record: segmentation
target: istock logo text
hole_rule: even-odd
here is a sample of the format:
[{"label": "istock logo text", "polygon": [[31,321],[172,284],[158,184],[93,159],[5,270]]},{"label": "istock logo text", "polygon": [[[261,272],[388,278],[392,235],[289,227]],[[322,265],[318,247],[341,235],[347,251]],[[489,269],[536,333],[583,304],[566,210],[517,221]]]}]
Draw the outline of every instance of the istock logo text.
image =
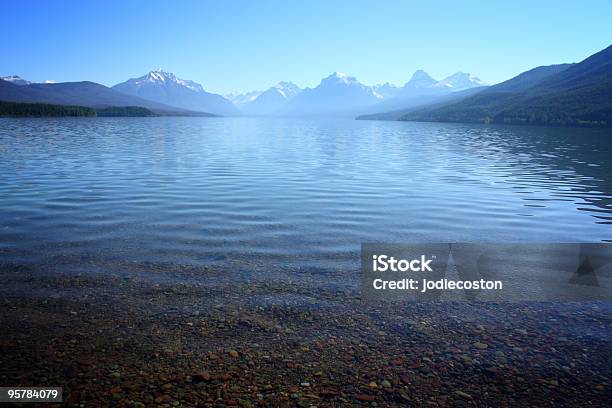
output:
[{"label": "istock logo text", "polygon": [[410,260],[402,259],[397,259],[392,256],[390,257],[386,255],[373,255],[373,259],[372,263],[374,271],[386,272],[385,271],[401,272],[412,271],[414,272],[433,271],[429,265],[432,261],[432,259],[427,259],[425,255],[421,255],[420,259],[414,259]]}]

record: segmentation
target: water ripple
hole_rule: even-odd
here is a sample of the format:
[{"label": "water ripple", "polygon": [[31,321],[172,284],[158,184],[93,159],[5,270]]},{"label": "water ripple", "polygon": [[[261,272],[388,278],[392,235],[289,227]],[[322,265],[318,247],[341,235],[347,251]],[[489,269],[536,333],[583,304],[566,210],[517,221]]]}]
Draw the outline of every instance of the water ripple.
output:
[{"label": "water ripple", "polygon": [[103,270],[105,265],[150,262],[188,264],[248,261],[307,270],[356,269],[360,243],[376,241],[563,241],[612,241],[612,134],[603,130],[567,129],[328,120],[164,118],[0,119],[0,263],[42,263],[78,270]]}]

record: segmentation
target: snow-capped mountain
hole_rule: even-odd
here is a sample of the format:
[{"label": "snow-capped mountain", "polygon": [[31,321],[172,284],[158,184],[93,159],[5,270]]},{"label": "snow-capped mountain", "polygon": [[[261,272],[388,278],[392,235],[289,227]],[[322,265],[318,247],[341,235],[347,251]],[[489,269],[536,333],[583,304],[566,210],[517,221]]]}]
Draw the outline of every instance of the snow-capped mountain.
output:
[{"label": "snow-capped mountain", "polygon": [[356,78],[340,72],[336,72],[323,79],[317,87],[313,88],[307,88],[298,94],[283,107],[280,111],[282,115],[352,115],[356,112],[361,112],[362,108],[372,105],[380,101],[380,97],[371,87],[361,84]]},{"label": "snow-capped mountain", "polygon": [[174,74],[158,69],[138,78],[129,79],[128,81],[118,84],[112,87],[116,91],[154,101],[168,105],[201,112],[206,112],[221,115],[234,115],[238,113],[237,109],[231,102],[220,95],[206,92],[201,85],[193,81],[177,78]]},{"label": "snow-capped mountain", "polygon": [[476,77],[468,73],[458,72],[436,83],[433,87],[441,88],[445,88],[453,92],[471,88],[479,86],[483,86],[487,85],[477,77]]},{"label": "snow-capped mountain", "polygon": [[298,86],[291,82],[281,82],[276,85],[261,93],[249,103],[245,104],[242,108],[242,112],[248,115],[267,115],[276,113],[280,109],[289,101],[302,91]]},{"label": "snow-capped mountain", "polygon": [[299,93],[302,89],[295,84],[289,81],[281,81],[275,86],[267,90],[272,91],[279,94],[288,100],[292,98]]},{"label": "snow-capped mountain", "polygon": [[404,86],[398,94],[398,97],[404,98],[422,95],[430,95],[442,93],[454,92],[480,86],[485,86],[486,84],[478,78],[468,73],[458,72],[440,81],[436,80],[422,70],[417,70],[410,79]]},{"label": "snow-capped mountain", "polygon": [[14,84],[17,85],[28,85],[34,83],[32,82],[24,79],[19,76],[15,75],[11,75],[11,76],[0,77],[0,79]]},{"label": "snow-capped mountain", "polygon": [[228,94],[222,95],[227,99],[233,103],[236,107],[240,108],[256,99],[262,92],[262,91],[255,90],[250,92],[243,93],[233,92]]},{"label": "snow-capped mountain", "polygon": [[379,84],[372,86],[373,91],[378,95],[379,99],[383,100],[391,98],[397,95],[397,94],[401,88],[395,85],[388,83]]},{"label": "snow-capped mountain", "polygon": [[484,82],[473,75],[459,72],[439,81],[433,78],[423,70],[417,70],[412,76],[408,82],[391,97],[386,98],[374,106],[368,113],[375,114],[375,113],[388,112],[405,109],[436,102],[442,98],[445,98],[455,92],[465,91],[471,88],[485,86]]},{"label": "snow-capped mountain", "polygon": [[442,91],[434,86],[439,82],[434,79],[426,72],[420,69],[413,74],[409,81],[405,83],[403,87],[396,93],[394,98],[387,98],[390,99],[402,99],[411,98],[418,95],[428,95],[441,92]]},{"label": "snow-capped mountain", "polygon": [[438,82],[423,70],[417,70],[412,76],[410,80],[404,85],[403,90],[409,90],[413,91],[426,89],[430,88]]},{"label": "snow-capped mountain", "polygon": [[399,91],[396,95],[396,98],[401,99],[409,98],[420,95],[428,95],[434,93],[440,93],[441,89],[434,87],[439,82],[422,70],[416,70],[410,79]]},{"label": "snow-capped mountain", "polygon": [[173,73],[165,72],[159,68],[158,70],[149,72],[146,76],[139,78],[134,81],[135,84],[150,83],[166,83],[177,84],[192,90],[196,92],[204,92],[203,87],[199,84],[193,81],[189,80],[185,80],[177,78]]}]

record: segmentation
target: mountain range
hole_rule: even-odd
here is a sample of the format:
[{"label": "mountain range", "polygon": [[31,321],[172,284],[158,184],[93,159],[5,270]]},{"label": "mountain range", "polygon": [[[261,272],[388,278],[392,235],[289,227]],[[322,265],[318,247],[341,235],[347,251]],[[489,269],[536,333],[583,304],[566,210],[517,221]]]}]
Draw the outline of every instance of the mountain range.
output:
[{"label": "mountain range", "polygon": [[263,91],[255,90],[248,92],[244,93],[234,92],[224,95],[224,97],[232,102],[236,107],[240,109],[258,97]]},{"label": "mountain range", "polygon": [[353,117],[363,112],[380,111],[397,105],[406,106],[410,97],[422,103],[432,97],[479,85],[478,80],[468,74],[457,73],[441,81],[436,81],[423,71],[417,71],[402,88],[388,83],[374,86],[364,85],[354,77],[337,71],[323,79],[317,87],[302,89],[290,81],[280,82],[264,91],[253,91],[242,94],[231,94],[226,97],[205,91],[201,84],[193,81],[179,78],[172,73],[157,69],[137,78],[133,78],[109,88],[92,82],[35,83],[14,75],[0,78],[4,85],[0,86],[0,100],[13,102],[46,103],[83,106],[96,108],[112,106],[138,106],[147,108],[159,114],[197,112],[205,114],[228,116],[244,115],[249,116],[338,116]]},{"label": "mountain range", "polygon": [[60,105],[75,105],[96,108],[102,108],[114,106],[134,106],[146,108],[158,114],[187,115],[210,115],[205,113],[190,111],[144,99],[124,94],[99,84],[87,81],[79,82],[49,83],[24,83],[0,79],[0,100],[10,102],[59,104]]},{"label": "mountain range", "polygon": [[[336,72],[323,79],[317,87],[302,89],[290,81],[280,82],[264,91],[253,91],[242,94],[231,94],[223,96],[205,91],[202,85],[194,81],[182,79],[171,73],[158,68],[138,78],[133,78],[109,88],[92,82],[71,82],[55,84],[47,83],[41,84],[32,82],[15,75],[0,78],[7,85],[0,87],[0,100],[15,102],[70,104],[96,108],[112,106],[139,106],[148,108],[159,114],[169,113],[192,112],[225,116],[245,115],[250,116],[311,116],[316,115],[353,117],[365,111],[383,110],[395,104],[405,105],[408,97],[419,97],[422,102],[425,95],[436,96],[477,85],[480,82],[471,82],[473,76],[459,73],[438,82],[422,71],[417,71],[409,82],[402,87],[387,83],[373,86],[364,85],[354,77],[344,73]],[[21,87],[12,89],[9,84]]]},{"label": "mountain range", "polygon": [[522,124],[570,126],[612,126],[612,45],[578,63],[537,67],[500,84],[492,86],[475,94],[451,103],[421,107],[404,113],[399,120]]},{"label": "mountain range", "polygon": [[440,98],[445,95],[485,85],[481,80],[470,74],[459,72],[440,81],[435,80],[423,71],[419,70],[415,72],[410,80],[402,88],[388,83],[380,85],[368,86],[363,84],[354,77],[340,72],[335,72],[323,79],[317,87],[304,89],[277,110],[268,114],[284,116],[341,116],[354,117],[359,114],[365,112],[385,111],[397,107],[404,107],[412,102],[421,104],[430,99]]},{"label": "mountain range", "polygon": [[387,83],[371,86],[364,84],[348,74],[336,72],[322,79],[316,87],[303,89],[288,81],[281,82],[265,90],[223,96],[206,91],[201,84],[159,69],[118,84],[110,88],[93,82],[35,83],[15,75],[0,78],[0,101],[73,105],[98,109],[112,107],[140,107],[148,109],[157,114],[221,116],[340,116],[367,119],[531,124],[610,126],[612,122],[612,45],[579,63],[536,67],[500,84],[489,86],[475,76],[468,73],[458,72],[438,81],[422,70],[417,70],[402,87]]},{"label": "mountain range", "polygon": [[354,116],[356,110],[375,104],[380,100],[380,96],[376,94],[372,88],[362,84],[356,78],[340,72],[336,72],[323,79],[317,87],[313,88],[307,88],[298,94],[276,113],[285,116],[302,116],[325,115]]},{"label": "mountain range", "polygon": [[[458,72],[441,80],[437,80],[433,78],[423,70],[417,70],[406,84],[400,88],[389,98],[385,98],[375,105],[360,113],[369,113],[368,118],[378,118],[370,116],[379,113],[384,113],[387,120],[390,113],[392,117],[394,112],[401,112],[414,107],[445,100],[454,100],[456,94],[461,95],[465,95],[462,92],[467,90],[478,89],[482,90],[487,85],[478,78],[468,73]],[[470,90],[467,94],[473,93]],[[364,118],[363,115],[359,118]]]},{"label": "mountain range", "polygon": [[277,112],[298,94],[302,91],[299,87],[291,82],[283,81],[261,93],[247,103],[243,105],[241,111],[247,115],[271,115]]}]

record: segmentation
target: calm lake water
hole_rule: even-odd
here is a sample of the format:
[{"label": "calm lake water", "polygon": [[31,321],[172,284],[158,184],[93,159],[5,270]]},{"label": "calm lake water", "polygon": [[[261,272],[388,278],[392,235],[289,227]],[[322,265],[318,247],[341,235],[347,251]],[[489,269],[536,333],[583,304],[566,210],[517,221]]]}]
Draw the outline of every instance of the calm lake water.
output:
[{"label": "calm lake water", "polygon": [[100,272],[173,265],[227,265],[242,271],[286,268],[298,272],[358,271],[361,242],[539,242],[612,241],[612,133],[601,130],[339,120],[219,118],[64,118],[60,119],[0,119],[0,263],[83,272]]}]

